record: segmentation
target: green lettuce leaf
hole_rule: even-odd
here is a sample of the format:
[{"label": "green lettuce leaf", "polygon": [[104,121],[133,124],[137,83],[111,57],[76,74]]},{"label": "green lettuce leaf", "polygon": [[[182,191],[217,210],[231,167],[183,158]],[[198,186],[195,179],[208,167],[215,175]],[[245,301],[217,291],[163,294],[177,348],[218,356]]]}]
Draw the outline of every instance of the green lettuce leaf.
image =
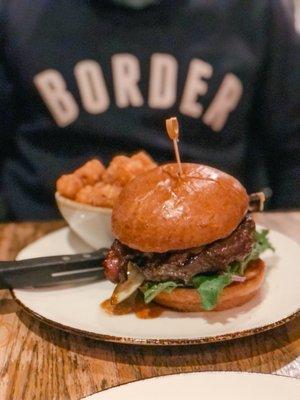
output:
[{"label": "green lettuce leaf", "polygon": [[256,241],[251,254],[253,260],[257,258],[264,252],[269,249],[273,251],[275,251],[275,249],[269,240],[268,236],[269,230],[265,229],[260,231],[255,231],[255,237]]},{"label": "green lettuce leaf", "polygon": [[214,308],[217,303],[219,297],[225,287],[229,285],[232,281],[232,274],[227,272],[223,274],[203,275],[198,275],[193,278],[192,282],[195,287],[199,293],[202,301],[202,305],[205,310],[210,310]]},{"label": "green lettuce leaf", "polygon": [[[274,251],[274,248],[268,238],[268,230],[263,230],[259,232],[255,231],[255,238],[256,240],[251,252],[242,262],[234,262],[229,265],[226,272],[219,274],[218,273],[207,275],[201,274],[194,276],[191,283],[198,291],[202,301],[203,308],[206,310],[211,310],[215,307],[224,288],[232,283],[232,275],[239,275],[243,276],[247,265],[250,261],[255,260],[265,251],[269,249]],[[144,294],[144,298],[146,303],[150,302],[160,293],[164,291],[168,293],[172,292],[176,287],[185,285],[171,281],[161,282],[162,283],[148,282],[141,288]]]},{"label": "green lettuce leaf", "polygon": [[265,229],[264,230],[258,231],[255,232],[255,238],[256,240],[251,252],[243,261],[239,262],[234,262],[230,264],[229,269],[231,273],[239,275],[244,275],[245,269],[247,265],[250,261],[258,259],[260,255],[264,252],[269,249],[273,251],[275,251],[274,247],[273,247],[268,238],[268,235],[269,231]]},{"label": "green lettuce leaf", "polygon": [[143,291],[144,295],[144,300],[146,304],[150,303],[158,294],[164,291],[168,293],[172,292],[177,286],[182,286],[182,284],[178,284],[175,282],[171,281],[167,281],[159,283],[149,282],[142,286],[141,289]]}]

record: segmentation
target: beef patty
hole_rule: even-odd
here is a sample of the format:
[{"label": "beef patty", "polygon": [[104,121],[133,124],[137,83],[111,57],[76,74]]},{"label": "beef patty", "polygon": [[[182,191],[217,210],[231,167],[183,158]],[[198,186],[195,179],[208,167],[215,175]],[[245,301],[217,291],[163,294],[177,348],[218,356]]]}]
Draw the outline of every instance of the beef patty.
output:
[{"label": "beef patty", "polygon": [[209,273],[213,272],[224,271],[228,265],[234,261],[243,261],[251,251],[254,243],[255,224],[251,216],[247,216],[236,229],[232,234],[225,238],[201,247],[184,250],[165,252],[167,253],[145,253],[131,249],[117,240],[115,240],[104,262],[106,277],[113,282],[121,282],[126,280],[127,268],[128,261],[135,263],[140,269],[144,275],[146,281],[153,281],[157,282],[169,280],[178,281],[188,284],[192,277],[200,273]]}]

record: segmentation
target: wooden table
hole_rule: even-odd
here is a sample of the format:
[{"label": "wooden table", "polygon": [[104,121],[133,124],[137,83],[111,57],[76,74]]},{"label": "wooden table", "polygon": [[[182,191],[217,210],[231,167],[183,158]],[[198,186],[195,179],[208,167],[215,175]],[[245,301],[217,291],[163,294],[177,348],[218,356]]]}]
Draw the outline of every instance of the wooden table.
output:
[{"label": "wooden table", "polygon": [[[110,344],[74,336],[49,327],[37,321],[23,312],[12,299],[8,291],[0,291],[0,400],[33,400],[76,399],[115,385],[144,378],[166,374],[191,371],[220,370],[251,371],[286,375],[300,378],[300,317],[277,329],[250,337],[222,343],[184,347],[161,348]],[[0,225],[0,259],[13,259],[21,248],[48,232],[64,225],[60,222],[28,223]],[[282,232],[300,242],[300,212],[289,213],[267,213],[255,216],[258,222]]]}]

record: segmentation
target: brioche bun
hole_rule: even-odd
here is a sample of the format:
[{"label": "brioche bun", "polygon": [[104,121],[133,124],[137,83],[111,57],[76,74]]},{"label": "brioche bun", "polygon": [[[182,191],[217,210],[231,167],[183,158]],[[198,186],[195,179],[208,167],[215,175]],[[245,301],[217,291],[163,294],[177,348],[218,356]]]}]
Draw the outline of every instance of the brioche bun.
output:
[{"label": "brioche bun", "polygon": [[[221,311],[233,308],[234,307],[240,306],[251,300],[258,292],[264,280],[265,264],[261,259],[258,259],[249,263],[245,273],[246,280],[243,282],[235,282],[224,288],[216,307],[211,311]],[[156,296],[154,300],[157,303],[166,307],[174,309],[178,311],[191,312],[207,311],[202,308],[200,295],[196,289],[188,288],[178,288],[169,293],[163,292]]]},{"label": "brioche bun", "polygon": [[230,175],[211,167],[198,164],[182,163],[183,177],[178,176],[178,164],[168,164],[158,167],[140,175],[126,185],[122,191],[114,207],[112,215],[112,230],[117,239],[129,247],[144,252],[156,252],[161,253],[169,251],[191,248],[207,244],[228,236],[235,230],[247,212],[249,202],[247,192],[240,182]]}]

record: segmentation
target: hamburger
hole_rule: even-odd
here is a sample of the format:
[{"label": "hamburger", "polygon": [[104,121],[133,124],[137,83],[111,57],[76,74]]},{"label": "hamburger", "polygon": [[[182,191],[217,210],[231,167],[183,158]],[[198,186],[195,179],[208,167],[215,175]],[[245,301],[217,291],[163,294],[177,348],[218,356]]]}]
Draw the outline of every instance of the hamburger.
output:
[{"label": "hamburger", "polygon": [[153,169],[137,177],[124,187],[114,207],[112,215],[112,230],[116,238],[104,262],[106,278],[117,284],[111,299],[112,304],[116,304],[124,300],[137,290],[142,292],[146,303],[154,301],[164,306],[181,311],[198,311],[223,310],[242,305],[256,295],[264,280],[265,264],[259,257],[261,253],[268,249],[273,249],[268,239],[266,230],[257,232],[249,210],[249,197],[245,189],[237,179],[217,169],[200,164],[182,163],[182,175],[178,175],[178,164],[167,164]]}]

